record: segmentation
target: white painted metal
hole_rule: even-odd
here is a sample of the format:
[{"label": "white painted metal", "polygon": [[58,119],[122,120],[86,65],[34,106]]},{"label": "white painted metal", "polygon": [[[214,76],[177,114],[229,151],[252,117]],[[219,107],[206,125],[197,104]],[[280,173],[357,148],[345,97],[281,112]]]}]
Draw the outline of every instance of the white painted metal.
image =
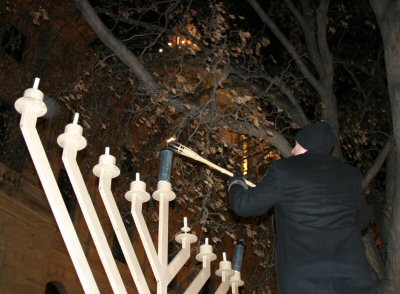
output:
[{"label": "white painted metal", "polygon": [[139,293],[150,294],[150,291],[144,276],[135,252],[124,225],[119,211],[113,195],[111,191],[111,184],[112,178],[116,177],[119,173],[119,169],[115,166],[114,162],[109,163],[109,162],[101,157],[99,164],[94,167],[93,171],[95,175],[99,177],[99,191],[105,205],[109,217],[120,245],[129,269]]},{"label": "white painted metal", "polygon": [[97,215],[95,209],[76,160],[77,152],[85,147],[86,141],[82,135],[82,127],[77,124],[72,123],[67,125],[63,134],[59,136],[57,141],[63,149],[62,159],[71,183],[82,211],[84,217],[104,268],[114,293],[119,293],[123,294],[127,292],[113,256]]},{"label": "white painted metal", "polygon": [[165,195],[168,191],[164,191],[160,192],[159,205],[159,218],[158,241],[158,256],[162,267],[162,271],[165,271],[168,263],[168,233],[169,211],[169,201]]},{"label": "white painted metal", "polygon": [[241,280],[241,276],[240,272],[236,271],[234,271],[234,275],[230,278],[230,285],[232,290],[232,294],[239,294],[239,287],[243,286],[244,285],[244,281]]},{"label": "white painted metal", "polygon": [[230,279],[234,274],[234,272],[231,267],[231,262],[226,260],[225,254],[224,256],[224,260],[219,262],[219,268],[216,272],[216,275],[221,276],[222,280],[220,285],[217,289],[215,293],[216,294],[223,294],[227,293],[230,287]]},{"label": "white painted metal", "polygon": [[198,274],[184,293],[185,294],[194,294],[199,292],[209,278],[211,274],[211,261],[215,260],[217,256],[213,253],[212,246],[208,244],[208,239],[206,239],[206,244],[201,245],[200,247],[200,251],[196,256],[197,261],[202,261],[202,269]]},{"label": "white painted metal", "polygon": [[[125,199],[131,199],[132,202],[131,211],[136,227],[142,242],[151,267],[157,283],[161,282],[162,276],[162,267],[160,262],[153,242],[151,236],[144,218],[142,212],[143,197],[144,193],[146,193],[142,186],[131,184],[131,188],[134,190],[131,190],[125,194]],[[134,181],[137,182],[142,182],[140,181]]]},{"label": "white painted metal", "polygon": [[[47,109],[43,101],[43,93],[37,89],[39,84],[39,79],[35,79],[34,88],[25,90],[24,96],[16,101],[15,106],[21,117],[20,127],[54,215],[85,292],[92,294],[100,293],[63,200],[36,129],[37,118],[45,114]],[[156,249],[142,213],[142,204],[150,199],[150,195],[146,191],[146,185],[137,173],[136,180],[131,183],[131,189],[125,194],[125,198],[132,203],[131,211],[157,283],[157,294],[167,294],[168,285],[190,257],[191,244],[197,241],[197,237],[191,233],[185,216],[181,234],[174,239],[183,247],[168,265],[168,230],[169,202],[175,199],[176,195],[172,190],[170,182],[164,181],[158,181],[157,189],[153,194],[153,198],[159,202],[159,212],[158,253]],[[78,123],[78,117],[76,113],[73,123],[66,126],[65,131],[58,139],[59,145],[64,148],[62,158],[84,216],[114,293],[126,293],[126,290],[86,187],[76,159],[77,151],[83,149],[86,145],[86,140],[82,135],[82,128]],[[149,288],[111,191],[111,182],[113,178],[119,175],[119,170],[115,163],[115,157],[110,155],[107,146],[105,154],[100,156],[99,163],[93,169],[94,174],[99,177],[99,190],[115,232],[137,288],[140,294],[150,294]],[[196,259],[202,262],[202,269],[185,292],[187,294],[198,293],[204,285],[211,273],[211,262],[217,258],[206,238],[205,244],[200,246],[200,252],[196,255]],[[226,260],[225,252],[216,274],[222,277],[222,281],[215,293],[220,294],[226,293],[231,286],[233,294],[239,293],[238,288],[243,285],[240,274],[232,271],[230,262]]]},{"label": "white painted metal", "polygon": [[[41,141],[36,129],[37,118],[45,114],[47,109],[43,101],[43,94],[40,90],[34,89],[28,89],[24,92],[24,96],[16,101],[15,106],[17,110],[21,115],[20,127],[24,138],[48,200],[61,234],[63,238],[85,293],[89,293],[93,294],[100,293],[81,245],[66,207],[60,191],[58,187],[57,182],[52,171]],[[38,87],[38,82],[35,81],[36,87]]]},{"label": "white painted metal", "polygon": [[168,265],[166,270],[166,274],[164,278],[167,285],[169,284],[190,257],[191,244],[196,242],[198,237],[185,231],[184,232],[184,233],[178,235],[175,239],[177,242],[182,244],[182,247],[180,251]]}]

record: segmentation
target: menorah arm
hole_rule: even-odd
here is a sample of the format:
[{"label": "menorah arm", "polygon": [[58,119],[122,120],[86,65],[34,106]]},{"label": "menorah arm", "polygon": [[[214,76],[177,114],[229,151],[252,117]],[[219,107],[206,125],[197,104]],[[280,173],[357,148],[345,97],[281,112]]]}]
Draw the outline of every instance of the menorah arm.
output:
[{"label": "menorah arm", "polygon": [[231,282],[231,286],[230,284],[232,290],[232,294],[239,294],[239,286],[235,283],[232,284]]},{"label": "menorah arm", "polygon": [[[42,144],[36,128],[36,123],[38,115],[35,111],[39,99],[35,99],[31,96],[20,98],[16,103],[16,108],[22,115],[20,123],[20,127],[25,141],[37,171],[57,224],[73,263],[85,293],[100,293],[84,252],[81,245],[66,207]],[[36,89],[34,95],[36,91],[42,93]]]},{"label": "menorah arm", "polygon": [[230,278],[230,284],[232,292],[232,294],[239,294],[239,287],[243,286],[244,285],[244,281],[241,280],[241,273],[237,271],[234,271],[234,275],[231,277]]},{"label": "menorah arm", "polygon": [[127,293],[127,292],[113,256],[101,225],[87,189],[78,165],[76,161],[77,150],[73,140],[68,135],[64,133],[66,136],[62,147],[64,148],[62,158],[65,167],[85,219],[102,263],[114,293]]},{"label": "menorah arm", "polygon": [[182,243],[182,248],[169,264],[168,264],[166,272],[165,281],[167,285],[169,284],[190,257],[190,252],[191,248],[190,243],[185,241],[186,244]]},{"label": "menorah arm", "polygon": [[105,170],[112,167],[98,165],[95,167],[99,167],[99,174],[96,174],[96,170],[94,169],[95,176],[99,176],[99,191],[104,203],[111,222],[129,269],[139,293],[144,294],[150,294],[150,291],[146,281],[141,267],[125,227],[118,208],[111,190],[112,175]]},{"label": "menorah arm", "polygon": [[211,262],[209,258],[208,257],[204,257],[203,259],[202,268],[190,285],[183,294],[194,294],[199,292],[209,278],[211,274]]},{"label": "menorah arm", "polygon": [[143,215],[142,210],[142,201],[136,198],[133,194],[132,201],[131,212],[136,226],[140,237],[142,241],[146,254],[148,258],[155,277],[157,281],[160,281],[162,277],[162,267],[160,262],[153,242]]},{"label": "menorah arm", "polygon": [[160,193],[160,198],[158,199],[159,205],[159,215],[158,238],[158,258],[160,262],[163,269],[165,270],[168,265],[168,235],[169,213],[169,201],[167,197],[165,197],[165,193],[171,192],[167,190]]},{"label": "menorah arm", "polygon": [[221,283],[222,284],[220,284],[215,293],[216,294],[226,294],[230,288],[230,284],[229,277],[226,277],[224,280],[224,276]]}]

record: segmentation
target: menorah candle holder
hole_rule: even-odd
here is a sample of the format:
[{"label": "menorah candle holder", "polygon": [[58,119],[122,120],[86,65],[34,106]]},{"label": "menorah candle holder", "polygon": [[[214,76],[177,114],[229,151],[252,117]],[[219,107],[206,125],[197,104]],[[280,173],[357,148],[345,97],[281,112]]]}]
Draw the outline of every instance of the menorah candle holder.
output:
[{"label": "menorah candle holder", "polygon": [[245,281],[241,280],[241,273],[240,275],[243,259],[243,257],[245,246],[244,242],[241,240],[239,240],[235,247],[233,259],[233,263],[232,268],[234,272],[234,274],[230,279],[230,284],[232,291],[233,294],[235,294],[239,293],[239,287],[243,286]]},{"label": "menorah candle holder", "polygon": [[[138,232],[157,283],[157,294],[167,294],[167,289],[169,284],[190,257],[191,245],[197,241],[197,237],[192,233],[185,216],[182,229],[175,239],[182,247],[172,261],[168,263],[168,230],[169,202],[173,201],[176,197],[170,182],[170,177],[172,162],[172,151],[165,150],[161,152],[161,160],[159,178],[157,189],[152,195],[153,199],[159,202],[158,246],[156,250],[142,212],[143,204],[150,200],[150,195],[146,190],[146,183],[140,180],[140,173],[136,174],[135,180],[131,182],[129,191],[125,194],[125,198],[131,202],[131,211]],[[33,87],[25,90],[24,95],[16,101],[15,108],[21,115],[20,126],[21,130],[57,224],[85,293],[100,293],[100,292],[68,212],[36,128],[37,118],[42,116],[46,113],[47,109],[43,99],[43,94],[38,88],[40,79],[36,78]],[[101,261],[114,293],[127,293],[126,289],[114,259],[77,162],[77,152],[86,147],[87,141],[82,135],[83,129],[78,123],[79,115],[75,114],[73,122],[66,125],[65,132],[58,137],[57,142],[63,149],[62,159]],[[151,292],[124,224],[111,190],[112,179],[120,174],[119,168],[115,165],[116,161],[115,157],[110,154],[110,149],[106,146],[104,154],[99,157],[99,162],[93,169],[93,174],[99,178],[99,191],[114,230],[136,287],[139,293],[150,294]],[[195,258],[202,263],[202,268],[184,293],[190,294],[199,292],[211,275],[211,262],[217,258],[206,237],[205,244],[200,246],[200,251]],[[227,260],[225,252],[216,274],[222,277],[222,281],[215,293],[227,293],[230,287],[233,293],[238,293],[238,287],[243,285],[239,272],[231,269],[231,262]]]}]

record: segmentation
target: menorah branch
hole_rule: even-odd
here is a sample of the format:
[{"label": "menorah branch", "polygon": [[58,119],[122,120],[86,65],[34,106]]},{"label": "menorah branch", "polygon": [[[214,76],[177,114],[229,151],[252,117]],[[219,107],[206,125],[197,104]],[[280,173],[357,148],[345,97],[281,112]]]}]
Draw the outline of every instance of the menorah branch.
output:
[{"label": "menorah branch", "polygon": [[137,198],[138,197],[133,196],[132,201],[131,212],[137,229],[143,245],[147,256],[149,260],[154,275],[157,281],[161,281],[162,275],[161,271],[162,269],[161,264],[158,258],[157,252],[156,250],[149,231],[146,223],[142,213],[142,201]]},{"label": "menorah branch", "polygon": [[82,286],[86,293],[100,293],[74,227],[69,215],[56,180],[53,173],[36,128],[37,117],[43,116],[46,112],[46,107],[43,101],[43,93],[36,89],[28,89],[24,92],[24,96],[18,99],[14,106],[21,115],[20,128],[43,187],[50,206],[75,268]]},{"label": "menorah branch", "polygon": [[166,270],[166,274],[165,278],[167,283],[169,284],[179,271],[184,265],[190,257],[190,251],[191,249],[190,242],[186,241],[182,243],[182,247],[178,253],[168,265]]},{"label": "menorah branch", "polygon": [[212,252],[212,248],[208,243],[208,239],[206,239],[206,244],[200,246],[200,253],[195,256],[198,261],[202,261],[202,268],[201,270],[184,293],[185,294],[198,293],[204,285],[209,278],[211,274],[211,264],[210,266],[211,261],[212,261],[216,259],[216,255]]},{"label": "menorah branch", "polygon": [[136,255],[126,229],[125,227],[113,195],[111,189],[112,178],[116,177],[119,173],[119,171],[110,155],[105,154],[99,157],[99,163],[93,169],[94,174],[99,177],[99,191],[104,203],[115,233],[126,261],[129,269],[139,293],[150,294],[150,291]]},{"label": "menorah branch", "polygon": [[76,162],[76,148],[73,144],[73,142],[68,140],[65,143],[62,159],[76,196],[84,217],[87,224],[100,258],[111,284],[112,289],[116,293],[127,293],[110,248],[108,244],[107,239],[102,228],[90,197],[89,193],[83,180],[82,175]]},{"label": "menorah branch", "polygon": [[79,138],[83,138],[81,135],[82,128],[76,124],[70,124],[65,133],[60,136],[58,141],[63,150],[62,159],[72,186],[77,197],[77,199],[99,255],[100,259],[109,278],[112,289],[116,293],[127,293],[123,282],[105,235],[98,218],[92,201],[83,179],[78,165],[76,161],[77,149],[83,145],[78,146]]}]

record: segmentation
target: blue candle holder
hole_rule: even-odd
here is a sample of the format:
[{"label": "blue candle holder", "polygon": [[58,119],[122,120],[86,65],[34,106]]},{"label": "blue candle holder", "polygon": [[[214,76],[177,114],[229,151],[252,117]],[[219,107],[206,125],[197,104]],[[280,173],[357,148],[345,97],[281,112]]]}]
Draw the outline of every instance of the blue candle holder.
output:
[{"label": "blue candle holder", "polygon": [[243,260],[243,257],[245,246],[244,242],[241,239],[236,245],[235,247],[233,259],[232,268],[235,271],[240,272]]},{"label": "blue candle holder", "polygon": [[158,179],[160,181],[165,181],[170,182],[170,178],[172,166],[173,152],[173,151],[166,149],[161,151],[160,158],[160,166],[159,170]]}]

